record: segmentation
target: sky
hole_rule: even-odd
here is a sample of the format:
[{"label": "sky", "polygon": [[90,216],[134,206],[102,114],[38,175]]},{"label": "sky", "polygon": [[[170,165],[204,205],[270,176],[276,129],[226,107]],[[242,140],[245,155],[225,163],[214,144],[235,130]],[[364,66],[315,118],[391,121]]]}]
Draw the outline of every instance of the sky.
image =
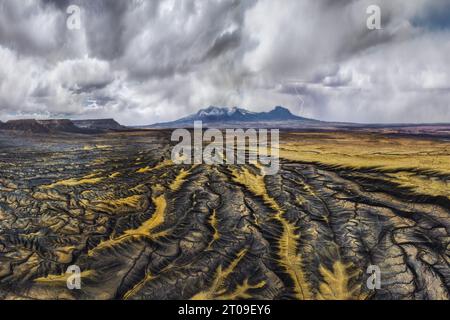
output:
[{"label": "sky", "polygon": [[[18,118],[69,118],[74,119],[113,118],[125,125],[141,125],[174,120],[209,106],[236,106],[255,111],[267,111],[278,105],[285,106],[298,115],[322,120],[376,123],[401,122],[450,122],[450,0],[155,0],[0,0],[0,121]],[[370,30],[367,26],[367,9],[372,4],[381,8],[381,29]],[[73,4],[80,9],[79,28],[68,27],[68,19],[73,22],[73,11],[66,11]]]}]

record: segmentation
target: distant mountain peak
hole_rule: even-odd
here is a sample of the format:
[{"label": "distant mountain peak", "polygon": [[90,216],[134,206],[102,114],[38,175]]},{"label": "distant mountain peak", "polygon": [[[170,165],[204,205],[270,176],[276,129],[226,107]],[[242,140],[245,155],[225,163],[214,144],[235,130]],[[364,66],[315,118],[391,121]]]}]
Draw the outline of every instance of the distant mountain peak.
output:
[{"label": "distant mountain peak", "polygon": [[[224,117],[236,115],[236,114],[241,115],[255,114],[255,112],[252,112],[242,108],[236,107],[236,106],[231,108],[227,107],[226,107],[209,106],[209,107],[202,109],[199,110],[196,114],[196,116],[201,118],[210,117]],[[195,116],[191,115],[186,118],[192,118]]]},{"label": "distant mountain peak", "polygon": [[289,114],[292,114],[289,109],[286,108],[281,106],[277,106],[270,112],[281,112]]},{"label": "distant mountain peak", "polygon": [[224,107],[208,106],[210,107],[204,108],[206,109],[201,109],[197,112],[197,116],[201,117],[218,116],[228,114],[229,110],[228,108]]},{"label": "distant mountain peak", "polygon": [[277,106],[269,112],[255,112],[242,108],[236,106],[231,108],[227,107],[210,106],[206,108],[201,109],[196,113],[172,122],[156,124],[149,126],[154,128],[187,127],[192,127],[194,121],[202,121],[207,126],[211,126],[222,127],[227,125],[234,126],[269,126],[278,122],[293,122],[306,124],[317,123],[320,121],[300,117],[291,113],[289,109],[281,106]]}]

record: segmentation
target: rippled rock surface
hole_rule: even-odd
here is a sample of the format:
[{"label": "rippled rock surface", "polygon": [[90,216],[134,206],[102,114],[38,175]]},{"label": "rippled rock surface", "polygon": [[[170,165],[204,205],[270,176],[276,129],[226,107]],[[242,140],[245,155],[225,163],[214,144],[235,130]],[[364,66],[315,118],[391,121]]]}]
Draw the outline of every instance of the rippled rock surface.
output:
[{"label": "rippled rock surface", "polygon": [[[431,170],[418,172],[407,168],[389,169],[352,167],[308,158],[285,156],[278,175],[266,177],[257,165],[240,166],[174,165],[170,160],[169,133],[161,131],[84,135],[49,135],[31,136],[0,133],[0,298],[5,299],[444,299],[448,301],[450,284],[449,252],[450,202],[448,197],[449,179],[445,173]],[[81,268],[82,285],[80,290],[69,290],[66,285],[68,276],[65,272],[72,264]],[[381,288],[368,289],[368,266],[377,266],[381,272]],[[448,157],[450,149],[440,149],[441,157]],[[283,140],[287,145],[297,138],[290,136]],[[290,154],[299,149],[290,145]],[[404,176],[413,186],[407,187]]]}]

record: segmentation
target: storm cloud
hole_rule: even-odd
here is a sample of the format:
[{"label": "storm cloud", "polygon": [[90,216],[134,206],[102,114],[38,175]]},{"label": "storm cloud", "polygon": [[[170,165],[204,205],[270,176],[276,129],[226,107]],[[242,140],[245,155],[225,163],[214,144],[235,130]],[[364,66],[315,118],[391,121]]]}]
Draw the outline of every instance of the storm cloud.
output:
[{"label": "storm cloud", "polygon": [[[175,119],[210,105],[243,107],[255,111],[266,111],[276,105],[284,105],[295,113],[324,120],[370,122],[450,122],[450,1],[446,0],[277,0],[163,0],[159,1],[125,0],[108,1],[104,0],[0,0],[0,120],[22,117],[65,117],[77,119],[99,117],[113,117],[125,124],[147,124]],[[368,30],[366,7],[375,4],[381,8],[382,30]],[[69,15],[66,10],[71,4],[81,8],[81,29],[71,30],[65,26]]]}]

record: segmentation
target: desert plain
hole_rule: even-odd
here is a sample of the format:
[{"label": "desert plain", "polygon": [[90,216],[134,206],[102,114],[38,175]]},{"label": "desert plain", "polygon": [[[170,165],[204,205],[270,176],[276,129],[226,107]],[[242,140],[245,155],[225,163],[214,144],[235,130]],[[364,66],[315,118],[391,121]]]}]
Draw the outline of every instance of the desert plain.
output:
[{"label": "desert plain", "polygon": [[[0,299],[7,299],[312,299],[338,300],[371,299],[449,299],[450,277],[450,142],[447,137],[377,131],[283,131],[280,136],[280,169],[278,174],[269,176],[257,165],[176,165],[171,160],[170,130],[140,130],[91,134],[30,134],[11,131],[0,132]],[[82,282],[80,290],[68,290],[66,269],[72,265],[80,266]],[[376,266],[381,271],[379,288],[370,287],[369,266]]]}]

